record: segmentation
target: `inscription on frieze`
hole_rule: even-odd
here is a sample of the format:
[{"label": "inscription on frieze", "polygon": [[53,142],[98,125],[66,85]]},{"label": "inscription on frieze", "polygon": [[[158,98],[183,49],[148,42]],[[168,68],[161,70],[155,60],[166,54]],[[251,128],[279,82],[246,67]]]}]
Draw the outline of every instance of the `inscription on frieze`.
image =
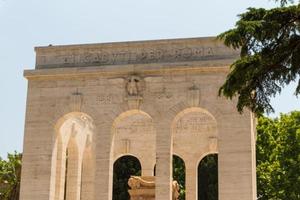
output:
[{"label": "inscription on frieze", "polygon": [[175,129],[175,133],[180,134],[208,134],[214,132],[216,129],[216,124],[214,119],[209,115],[203,112],[193,112],[187,114],[182,117],[176,122]]},{"label": "inscription on frieze", "polygon": [[84,65],[88,66],[95,65],[95,66],[100,65],[130,64],[143,63],[170,62],[179,61],[196,60],[200,60],[208,58],[215,55],[215,49],[208,47],[185,47],[181,48],[176,48],[172,49],[164,48],[152,48],[121,50],[123,49],[118,50],[110,51],[98,49],[92,50],[86,50],[82,54],[82,51],[78,52],[74,51],[72,54],[64,55],[62,54],[45,56],[41,55],[42,56],[37,55],[37,66],[41,66],[46,65],[55,67],[55,65],[60,64],[67,66],[71,66]]},{"label": "inscription on frieze", "polygon": [[212,47],[205,47],[191,48],[187,47],[185,48],[167,50],[169,49],[143,49],[140,51],[118,51],[110,53],[102,51],[96,52],[87,52],[83,55],[80,56],[80,63],[84,63],[87,64],[91,63],[98,64],[118,64],[129,63],[127,64],[134,63],[142,63],[162,61],[169,61],[173,60],[177,61],[184,60],[191,58],[202,58],[206,56],[210,56],[214,55]]}]

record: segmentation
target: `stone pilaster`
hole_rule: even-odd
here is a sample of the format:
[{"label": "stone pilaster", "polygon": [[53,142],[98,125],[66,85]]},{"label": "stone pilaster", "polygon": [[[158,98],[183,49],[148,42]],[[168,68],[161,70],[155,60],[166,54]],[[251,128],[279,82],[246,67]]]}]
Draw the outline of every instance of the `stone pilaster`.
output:
[{"label": "stone pilaster", "polygon": [[161,120],[159,124],[157,129],[156,140],[156,183],[155,194],[156,200],[171,200],[172,196],[172,189],[171,185],[172,177],[172,137],[170,129],[166,122],[164,124],[164,120]]}]

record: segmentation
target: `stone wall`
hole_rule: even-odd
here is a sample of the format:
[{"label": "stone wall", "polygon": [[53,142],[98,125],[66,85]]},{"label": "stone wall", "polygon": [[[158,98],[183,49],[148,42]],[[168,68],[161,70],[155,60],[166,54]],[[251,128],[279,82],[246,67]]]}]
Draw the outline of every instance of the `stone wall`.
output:
[{"label": "stone wall", "polygon": [[[112,200],[112,167],[115,160],[124,155],[133,155],[141,161],[143,175],[149,176],[153,175],[153,168],[156,163],[156,182],[155,195],[157,200],[171,199],[172,194],[171,190],[172,180],[171,167],[173,154],[180,156],[186,164],[186,200],[193,200],[197,198],[197,167],[202,158],[211,153],[218,153],[219,163],[219,200],[256,200],[255,143],[253,120],[250,112],[246,111],[241,116],[235,109],[236,100],[230,101],[218,96],[218,89],[224,81],[230,65],[237,56],[237,52],[227,48],[214,38],[195,38],[187,39],[99,44],[40,47],[36,48],[37,60],[35,70],[25,70],[24,74],[28,81],[28,90],[21,189],[21,200],[62,200],[64,196],[63,181],[59,182],[59,177],[64,177],[65,167],[75,172],[65,177],[83,175],[67,185],[74,184],[73,190],[76,196],[67,195],[66,199]],[[67,165],[64,151],[59,151],[58,145],[62,138],[72,134],[77,148],[75,168]],[[70,144],[71,139],[65,139],[65,144]],[[84,123],[77,118],[84,117]],[[122,57],[119,52],[126,52]]]}]

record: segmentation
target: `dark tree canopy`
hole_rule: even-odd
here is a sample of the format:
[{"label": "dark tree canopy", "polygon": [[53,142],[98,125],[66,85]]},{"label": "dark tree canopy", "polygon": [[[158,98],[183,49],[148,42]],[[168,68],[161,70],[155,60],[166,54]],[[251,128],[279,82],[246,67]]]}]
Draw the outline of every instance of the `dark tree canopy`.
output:
[{"label": "dark tree canopy", "polygon": [[[289,0],[281,0],[281,7],[271,9],[257,8],[248,8],[248,11],[239,15],[240,19],[236,22],[236,27],[219,35],[218,38],[223,40],[225,45],[241,50],[240,58],[231,65],[231,69],[226,81],[219,90],[219,94],[229,98],[238,97],[237,110],[242,112],[245,107],[249,108],[257,114],[261,114],[265,112],[269,113],[274,111],[270,103],[270,98],[281,92],[283,87],[299,78],[300,70],[300,4],[288,4]],[[295,92],[296,95],[300,93],[300,80]]]}]

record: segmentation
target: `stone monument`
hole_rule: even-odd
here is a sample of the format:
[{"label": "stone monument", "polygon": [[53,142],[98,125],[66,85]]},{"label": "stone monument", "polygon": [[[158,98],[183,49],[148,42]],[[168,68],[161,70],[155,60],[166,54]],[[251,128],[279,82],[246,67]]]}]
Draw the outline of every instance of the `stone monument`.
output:
[{"label": "stone monument", "polygon": [[210,154],[218,154],[218,190],[220,200],[256,200],[255,127],[253,115],[247,110],[241,115],[235,109],[236,100],[230,101],[218,96],[218,89],[225,79],[231,63],[239,56],[239,52],[228,48],[214,37],[127,42],[36,47],[36,65],[34,70],[25,70],[24,75],[28,80],[28,87],[20,200],[112,200],[112,178],[114,161],[127,154],[136,157],[141,163],[142,177],[152,177],[156,165],[155,184],[155,200],[172,200],[172,156],[177,155],[184,160],[186,168],[186,200],[197,200],[197,167],[202,158]]}]

